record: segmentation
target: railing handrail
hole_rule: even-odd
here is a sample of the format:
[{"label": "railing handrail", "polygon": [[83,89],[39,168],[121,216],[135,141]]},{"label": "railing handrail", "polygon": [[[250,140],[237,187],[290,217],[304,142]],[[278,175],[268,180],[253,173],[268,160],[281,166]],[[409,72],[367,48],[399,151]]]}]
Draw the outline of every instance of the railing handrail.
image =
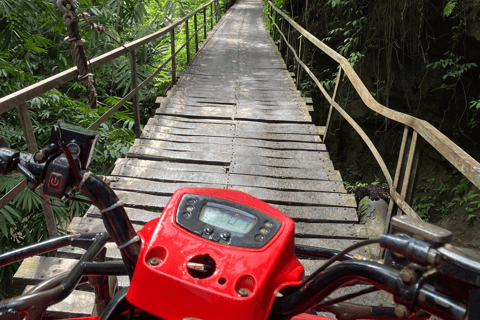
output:
[{"label": "railing handrail", "polygon": [[[62,72],[47,78],[15,92],[0,98],[0,114],[1,114],[46,92],[75,79],[78,75],[78,71],[77,67],[73,67]],[[175,21],[169,25],[156,32],[139,39],[133,41],[103,54],[90,60],[90,64],[93,69],[112,61],[122,55],[131,52],[137,48],[150,42],[168,33],[196,14],[217,0],[212,0],[184,17]]]},{"label": "railing handrail", "polygon": [[[377,102],[370,93],[353,68],[347,59],[335,51],[327,45],[315,37],[278,8],[269,0],[268,4],[289,23],[295,29],[318,48],[328,55],[340,65],[340,69],[337,81],[337,85],[343,70],[362,100],[368,108],[387,118],[403,124],[414,130],[414,139],[416,144],[416,133],[419,134],[480,190],[480,163],[473,158],[437,129],[428,122],[407,114],[390,109]],[[390,189],[390,194],[398,206],[406,213],[415,216],[419,217],[410,206],[404,202],[405,194],[400,195],[396,190],[399,177],[398,176],[399,169],[397,165],[397,173],[393,182],[385,164],[370,139],[341,106],[336,103],[323,87],[319,80],[315,77],[311,71],[300,59],[296,53],[294,48],[290,45],[279,27],[270,15],[274,25],[282,36],[283,40],[292,51],[297,61],[312,78],[330,104],[348,121],[367,144],[374,155],[382,170],[385,176]],[[404,135],[404,141],[406,141],[406,132]],[[337,93],[335,88],[334,96]],[[389,212],[392,209],[390,205]]]},{"label": "railing handrail", "polygon": [[[190,43],[195,37],[195,45],[198,52],[198,36],[199,30],[203,29],[205,39],[207,35],[207,26],[209,22],[213,30],[214,18],[219,21],[221,15],[220,8],[220,0],[212,0],[158,31],[137,40],[130,42],[90,60],[89,65],[93,69],[103,65],[125,54],[130,54],[130,65],[132,81],[132,90],[94,122],[88,129],[95,129],[129,100],[133,98],[133,104],[135,123],[135,133],[138,137],[141,132],[139,111],[138,92],[156,76],[168,63],[172,62],[172,84],[176,83],[176,73],[175,56],[186,47],[187,51],[187,64],[190,63]],[[64,71],[0,98],[0,114],[17,107],[29,152],[37,152],[37,146],[27,105],[28,101],[59,86],[76,79],[79,73],[77,66]],[[171,37],[171,56],[159,67],[137,87],[136,61],[135,49],[141,46],[151,42],[169,33]],[[42,205],[47,222],[47,226],[50,237],[57,235],[56,227],[50,202],[42,197]],[[22,190],[26,187],[25,179],[0,199],[0,208],[2,208]],[[187,34],[185,42],[179,49],[175,47],[175,29],[184,23],[186,24],[185,30]],[[189,35],[188,20],[194,16],[195,31],[192,36]],[[197,14],[203,10],[203,25],[197,26]],[[233,0],[224,0],[222,5],[230,7]],[[207,9],[210,5],[210,17],[207,22]],[[215,4],[215,16],[213,10]]]}]

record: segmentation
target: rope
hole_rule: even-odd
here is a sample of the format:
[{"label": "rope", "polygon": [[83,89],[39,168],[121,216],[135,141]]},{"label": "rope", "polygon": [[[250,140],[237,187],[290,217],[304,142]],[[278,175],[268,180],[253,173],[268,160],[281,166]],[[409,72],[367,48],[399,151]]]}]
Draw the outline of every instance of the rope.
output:
[{"label": "rope", "polygon": [[101,34],[105,34],[106,35],[119,45],[123,46],[124,48],[128,50],[128,48],[126,48],[124,44],[116,39],[107,32],[106,31],[104,26],[103,25],[99,25],[95,23],[90,19],[90,15],[88,13],[84,12],[79,9],[79,11],[85,22],[91,26],[92,31],[96,31]]},{"label": "rope", "polygon": [[94,77],[93,72],[88,74],[88,69],[89,65],[84,46],[85,41],[81,36],[78,23],[79,23],[79,18],[75,12],[75,9],[79,8],[79,3],[75,0],[57,0],[57,7],[64,13],[63,20],[67,28],[68,35],[63,41],[69,42],[73,60],[78,69],[79,74],[78,78],[79,82],[86,86],[87,88],[89,107],[92,108],[97,108],[97,93],[94,84]]}]

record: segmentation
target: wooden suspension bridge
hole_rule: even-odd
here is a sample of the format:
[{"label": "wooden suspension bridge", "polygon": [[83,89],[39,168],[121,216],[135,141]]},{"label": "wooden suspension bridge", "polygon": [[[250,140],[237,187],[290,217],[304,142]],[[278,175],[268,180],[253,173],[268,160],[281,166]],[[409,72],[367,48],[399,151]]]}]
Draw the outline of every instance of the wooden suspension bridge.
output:
[{"label": "wooden suspension bridge", "polygon": [[[274,25],[273,41],[265,26],[262,0],[238,0],[223,16],[218,1],[211,2],[154,34],[138,40],[92,60],[93,68],[106,63],[125,53],[132,56],[132,91],[116,106],[91,127],[96,128],[125,102],[132,99],[138,116],[137,92],[146,84],[137,85],[134,49],[170,32],[172,39],[172,56],[158,71],[172,61],[172,78],[175,85],[166,97],[158,99],[159,107],[140,133],[139,116],[136,127],[138,136],[126,157],[118,160],[109,178],[110,185],[124,203],[128,214],[137,229],[160,214],[173,192],[182,187],[226,188],[243,191],[265,201],[285,213],[296,221],[296,243],[339,249],[344,248],[362,239],[357,233],[358,221],[354,196],[346,193],[339,171],[335,170],[324,143],[328,125],[319,128],[312,123],[309,112],[313,110],[307,99],[303,98],[297,88],[302,72],[309,74],[331,104],[330,113],[335,109],[357,130],[374,154],[391,189],[390,212],[416,215],[407,203],[416,169],[416,142],[419,136],[431,144],[478,187],[480,183],[480,165],[429,124],[424,121],[387,109],[372,98],[346,59],[323,44],[270,3],[270,18]],[[368,107],[391,119],[405,124],[405,131],[396,173],[393,179],[372,143],[359,127],[335,101],[336,90],[344,72]],[[70,269],[82,254],[81,249],[67,247],[59,250],[55,257],[37,256],[24,260],[14,279],[32,285]],[[331,97],[298,56],[302,43],[291,44],[289,40],[299,36],[312,42],[341,66],[335,90]],[[1,113],[17,106],[31,153],[36,147],[25,101],[77,77],[75,67],[40,83],[0,99]],[[82,316],[91,312],[94,298],[93,292],[76,291],[69,299],[48,309],[51,315]],[[68,228],[69,232],[105,231],[98,209],[91,207],[84,216],[74,218]],[[178,81],[175,66],[175,55],[184,47],[188,48],[194,37],[198,52]],[[174,30],[185,23],[189,40],[179,49],[175,45]],[[106,258],[110,260],[122,259],[114,243],[108,243]],[[285,55],[288,65],[293,56],[296,69],[296,84],[275,44]],[[200,48],[197,33],[210,24],[212,29]],[[318,261],[303,260],[307,274],[318,267]],[[20,185],[15,190],[1,199],[2,206],[26,185]],[[188,23],[192,18],[196,22],[193,35],[188,35]],[[204,26],[197,26],[197,14],[203,12]],[[119,278],[119,286],[128,286],[128,277]],[[205,20],[210,5],[210,21]],[[48,214],[48,202],[44,208]]]}]

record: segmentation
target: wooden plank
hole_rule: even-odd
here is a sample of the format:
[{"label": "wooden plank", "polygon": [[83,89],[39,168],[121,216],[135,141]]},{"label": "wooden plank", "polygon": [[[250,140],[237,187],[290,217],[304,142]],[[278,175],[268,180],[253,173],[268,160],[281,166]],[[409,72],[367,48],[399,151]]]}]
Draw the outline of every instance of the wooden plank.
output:
[{"label": "wooden plank", "polygon": [[[115,176],[110,177],[111,182],[110,186],[113,188],[120,187],[122,183],[135,184],[147,184],[156,181],[165,181],[169,183],[178,185],[178,187],[192,186],[217,187],[222,187],[227,185],[228,177],[226,173],[221,174],[219,173],[197,172],[181,171],[171,171],[155,169],[147,167],[117,166],[114,171]],[[141,180],[130,181],[120,178],[125,177],[144,178]],[[161,190],[167,186],[163,186]]]},{"label": "wooden plank", "polygon": [[[48,318],[61,319],[91,316],[93,310],[95,299],[95,293],[85,291],[75,290],[62,301],[58,303],[48,307],[46,311],[42,316]],[[34,286],[29,285],[25,289],[24,293],[28,292]]]},{"label": "wooden plank", "polygon": [[[306,108],[311,109],[311,106],[307,106],[306,104],[297,103],[293,101],[280,103],[270,102],[252,101],[252,100],[240,102],[234,104],[217,102],[199,102],[194,99],[182,98],[181,99],[177,98],[178,99],[171,99],[167,107],[178,108],[186,107],[193,108],[220,108],[234,112],[238,112],[244,110],[248,111],[253,109],[258,112],[267,112],[267,110],[278,110],[289,111],[293,112],[306,109]],[[167,106],[162,106],[163,108]]]},{"label": "wooden plank", "polygon": [[[229,186],[230,189],[243,191],[264,201],[269,202],[292,204],[313,205],[324,205],[350,207],[355,207],[356,203],[353,195],[349,194],[311,191],[284,191],[260,188],[248,186]],[[125,201],[126,205],[137,207],[138,200],[132,199],[132,195],[128,195],[128,199],[121,198],[120,194],[125,194],[129,192],[134,192],[142,195],[140,198],[150,199],[150,202],[155,200],[154,195],[163,196],[169,196],[178,189],[184,187],[202,187],[206,184],[192,183],[167,183],[155,181],[148,181],[130,178],[115,178],[119,181],[112,181],[111,186],[116,192],[120,199]],[[161,203],[163,208],[169,199],[159,198],[159,203]],[[211,185],[215,188],[221,188],[221,185]],[[152,208],[155,206],[148,206]]]},{"label": "wooden plank", "polygon": [[[82,255],[87,251],[80,248],[68,246],[58,249],[56,254],[58,258],[80,259]],[[112,242],[108,242],[105,246],[106,250],[106,260],[109,261],[122,260],[121,254],[119,249],[118,249],[116,244]],[[100,229],[102,226],[95,226],[96,229]],[[100,219],[94,219],[100,221]],[[76,217],[80,219],[82,218]],[[100,222],[97,223],[100,224]]]},{"label": "wooden plank", "polygon": [[361,239],[368,239],[365,237],[359,237],[357,230],[356,225],[352,223],[348,224],[344,223],[313,223],[297,222],[295,225],[295,236],[300,238],[331,239],[352,239],[356,240]]},{"label": "wooden plank", "polygon": [[[218,184],[208,184],[200,182],[188,182],[180,183],[152,181],[148,180],[129,178],[116,177],[112,177],[111,188],[116,191],[120,190],[131,191],[140,192],[138,193],[146,192],[151,193],[157,195],[166,195],[170,196],[177,190],[181,188],[226,188],[226,184],[222,185]],[[197,178],[198,180],[202,179]]]},{"label": "wooden plank", "polygon": [[316,192],[300,192],[272,190],[252,187],[238,186],[232,186],[231,189],[245,192],[266,202],[273,202],[278,204],[303,205],[323,205],[332,206],[351,207],[355,208],[356,206],[355,196],[351,194],[338,193]]},{"label": "wooden plank", "polygon": [[322,136],[325,135],[326,127],[324,126],[317,126],[315,130],[315,131],[317,134]]},{"label": "wooden plank", "polygon": [[356,208],[339,207],[325,206],[306,206],[284,205],[273,203],[271,205],[280,211],[284,213],[297,222],[301,221],[306,222],[324,222],[328,221],[335,222],[347,222],[358,223],[358,219],[357,215]]},{"label": "wooden plank", "polygon": [[[333,206],[352,207],[356,206],[354,195],[334,193],[306,192],[284,192],[259,188],[236,186],[231,189],[245,192],[268,203],[279,204],[290,206],[306,205],[323,206]],[[116,189],[117,196],[124,202],[126,207],[138,208],[152,210],[163,210],[170,198],[169,196],[141,193],[130,191],[125,191]],[[151,184],[142,188],[144,193]],[[152,193],[160,191],[157,190],[151,190]]]},{"label": "wooden plank", "polygon": [[[159,149],[155,149],[143,147],[131,147],[128,152],[127,156],[130,158],[135,158],[149,160],[187,162],[191,162],[201,164],[207,164],[221,166],[230,166],[231,162],[244,163],[249,163],[268,166],[288,167],[305,168],[303,167],[313,168],[318,166],[318,162],[311,159],[291,159],[271,158],[252,155],[221,153],[209,153],[193,151],[192,152],[182,151],[163,150],[159,154]],[[329,160],[327,152],[325,156],[321,156],[319,160]]]},{"label": "wooden plank", "polygon": [[309,117],[308,112],[282,112],[284,110],[272,110],[263,112],[259,112],[255,109],[227,110],[220,108],[209,108],[211,107],[193,108],[189,107],[175,108],[167,106],[164,108],[160,108],[156,110],[156,115],[178,115],[201,118],[203,117],[229,119],[227,118],[246,120],[252,119],[259,120],[276,121],[293,122],[297,122],[301,123],[306,122],[311,122],[311,118]]},{"label": "wooden plank", "polygon": [[231,144],[246,146],[266,148],[280,150],[309,150],[326,151],[326,148],[324,144],[317,143],[287,142],[276,142],[261,140],[237,138],[223,137],[196,136],[182,135],[160,132],[144,132],[142,134],[142,138],[147,139],[175,142],[205,143],[214,144],[233,145]]},{"label": "wooden plank", "polygon": [[[142,225],[149,221],[154,219],[160,217],[161,212],[151,211],[139,209],[131,208],[125,208],[127,214],[131,222],[134,224]],[[101,219],[101,214],[98,208],[94,206],[91,206],[84,216],[88,217]]]},{"label": "wooden plank", "polygon": [[24,259],[24,260],[15,274],[13,278],[13,281],[26,284],[34,285],[40,283],[40,282],[69,271],[73,268],[78,261],[74,259],[68,259],[52,257],[38,256],[35,256]]},{"label": "wooden plank", "polygon": [[229,130],[231,126],[235,127],[234,131],[251,131],[275,133],[313,134],[315,130],[315,126],[310,123],[273,123],[253,121],[234,120],[228,119],[212,119],[204,118],[198,119],[178,116],[164,115],[157,115],[149,119],[148,124],[151,125],[170,126],[188,129],[196,129],[200,126],[210,125],[212,129],[221,130]]},{"label": "wooden plank", "polygon": [[[128,186],[128,190],[153,190],[156,188],[165,192],[165,194],[170,194],[180,188],[191,187],[214,188],[225,188],[227,184],[231,186],[248,186],[281,190],[332,192],[334,188],[344,190],[341,182],[325,181],[300,180],[290,179],[277,179],[258,176],[236,175],[212,176],[212,174],[199,174],[183,173],[174,175],[166,174],[154,170],[155,177],[150,176],[150,171],[140,171],[133,167],[125,168],[125,172],[130,172],[121,176],[110,176],[111,183],[110,186],[114,189],[122,190],[124,186]],[[220,182],[224,180],[224,184],[215,184],[214,181]],[[143,176],[148,176],[149,180],[145,180]]]},{"label": "wooden plank", "polygon": [[[243,164],[242,162],[234,162],[230,169],[231,173],[258,175],[283,178],[308,179],[323,180],[342,181],[339,171],[334,170],[327,170],[320,167],[318,168],[286,168],[270,167],[247,164]],[[337,189],[332,191],[340,190],[338,186]]]},{"label": "wooden plank", "polygon": [[120,190],[116,190],[115,192],[119,198],[124,202],[126,207],[138,208],[142,209],[153,210],[163,210],[166,205],[170,199],[170,196],[162,196],[149,194],[145,194]]},{"label": "wooden plank", "polygon": [[152,149],[176,151],[191,151],[196,152],[200,151],[210,153],[227,153],[245,155],[249,155],[254,154],[258,156],[277,158],[289,158],[293,159],[298,158],[313,160],[317,160],[324,159],[328,154],[327,152],[314,150],[278,150],[255,147],[244,146],[215,144],[193,143],[178,143],[170,141],[140,139],[136,139],[132,148],[137,147],[144,147]]},{"label": "wooden plank", "polygon": [[318,181],[312,180],[290,179],[279,179],[267,177],[251,175],[246,175],[230,174],[228,178],[228,184],[231,186],[248,186],[272,189],[288,191],[288,190],[299,191],[309,191],[332,192],[340,192],[344,191],[344,187],[342,181]]},{"label": "wooden plank", "polygon": [[179,161],[177,162],[192,162],[202,164],[222,165],[229,166],[231,158],[231,154],[227,153],[210,153],[194,151],[177,151],[165,150],[155,149],[143,147],[136,147],[134,146],[129,149],[127,156],[130,158],[136,158],[150,160]]},{"label": "wooden plank", "polygon": [[112,175],[116,175],[118,170],[123,166],[138,167],[146,167],[152,169],[160,170],[177,171],[200,172],[222,173],[226,173],[226,167],[224,166],[205,165],[184,163],[176,163],[164,161],[152,161],[148,160],[134,159],[120,158],[115,162],[115,166],[112,172]]},{"label": "wooden plank", "polygon": [[261,140],[278,141],[288,141],[311,142],[321,143],[320,137],[316,134],[287,134],[263,132],[241,131],[234,131],[234,127],[227,130],[223,130],[203,129],[201,125],[196,128],[179,128],[170,126],[146,125],[144,131],[145,132],[153,132],[168,133],[180,135],[205,136],[220,137],[236,137],[240,138]]},{"label": "wooden plank", "polygon": [[[96,232],[106,232],[104,225],[102,220],[98,218],[84,217],[82,218],[78,217],[74,217],[66,230],[70,233]],[[136,231],[140,230],[144,226],[137,224],[132,224]],[[123,200],[119,195],[120,194],[116,192],[120,199]]]}]

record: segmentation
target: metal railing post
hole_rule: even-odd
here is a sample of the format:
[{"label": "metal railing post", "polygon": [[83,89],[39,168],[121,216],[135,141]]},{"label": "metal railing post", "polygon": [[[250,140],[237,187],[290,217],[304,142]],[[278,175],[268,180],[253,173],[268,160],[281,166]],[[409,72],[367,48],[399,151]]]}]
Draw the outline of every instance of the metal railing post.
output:
[{"label": "metal railing post", "polygon": [[276,40],[276,35],[277,31],[276,33],[277,16],[277,12],[275,10],[273,20],[273,27],[272,25],[273,31],[273,39],[275,43]]},{"label": "metal railing post", "polygon": [[[332,113],[333,109],[333,104],[330,104],[329,112],[327,118],[324,135],[322,141],[324,144],[325,142],[328,131]],[[335,101],[336,96],[339,84],[342,74],[342,68],[340,67],[333,95],[332,96],[332,101]]]},{"label": "metal railing post", "polygon": [[187,61],[187,65],[191,64],[190,63],[190,50],[189,29],[189,25],[188,18],[185,22],[186,40],[186,49]]},{"label": "metal railing post", "polygon": [[206,12],[206,8],[207,7],[203,8],[203,12],[204,22],[203,26],[204,28],[204,39],[208,38],[207,37],[207,25]]},{"label": "metal railing post", "polygon": [[195,14],[194,17],[194,21],[195,37],[195,44],[196,52],[198,52],[198,29],[197,14]]},{"label": "metal railing post", "polygon": [[211,27],[211,31],[213,28],[213,1],[210,5],[210,17]]},{"label": "metal railing post", "polygon": [[175,29],[174,29],[170,31],[171,41],[171,52],[172,58],[171,63],[172,69],[171,67],[172,81],[172,85],[175,85],[176,83],[176,70],[175,51]]},{"label": "metal railing post", "polygon": [[272,35],[273,41],[274,39],[274,34],[275,30],[273,25],[274,21],[273,13],[274,11],[272,6],[270,6],[270,21],[272,25],[272,30],[271,28]]},{"label": "metal railing post", "polygon": [[[132,98],[133,109],[134,113],[134,129],[135,135],[138,139],[139,138],[141,134],[140,108],[139,107],[139,97],[137,92]],[[136,59],[135,50],[131,50],[130,53],[131,80],[131,90],[132,90],[136,89],[138,85],[137,82],[137,76]]]}]

